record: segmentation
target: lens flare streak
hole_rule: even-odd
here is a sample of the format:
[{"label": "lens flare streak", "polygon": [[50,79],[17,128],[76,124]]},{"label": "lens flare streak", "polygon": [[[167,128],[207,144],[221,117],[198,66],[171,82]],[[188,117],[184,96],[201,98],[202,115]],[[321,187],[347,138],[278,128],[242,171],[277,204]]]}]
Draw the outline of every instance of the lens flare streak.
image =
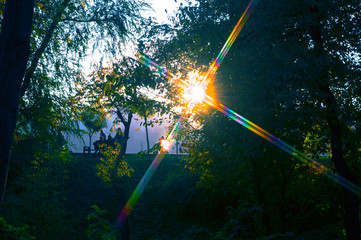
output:
[{"label": "lens flare streak", "polygon": [[[258,0],[251,0],[246,9],[237,23],[235,27],[231,33],[225,44],[219,53],[217,57],[209,69],[201,84],[204,89],[213,78],[221,63],[231,47],[242,29],[253,10]],[[173,80],[174,76],[164,68],[160,66],[153,61],[148,58],[143,54],[137,52],[139,62],[149,67],[155,71],[162,76],[169,80]]]},{"label": "lens flare streak", "polygon": [[181,116],[178,120],[174,127],[166,139],[170,144],[165,148],[162,147],[154,159],[152,163],[133,192],[131,196],[120,214],[117,219],[115,223],[115,227],[119,229],[124,223],[130,213],[142,194],[157,168],[168,151],[171,147],[174,141],[183,125],[183,120],[184,116]]},{"label": "lens flare streak", "polygon": [[137,58],[136,60],[145,65],[151,68],[151,70],[155,71],[159,74],[165,78],[169,80],[173,80],[174,78],[173,74],[172,74],[164,68],[160,66],[153,61],[146,57],[145,55],[138,52],[137,54]]},{"label": "lens flare streak", "polygon": [[325,166],[318,162],[308,157],[304,154],[298,150],[276,137],[266,131],[250,121],[228,108],[217,101],[208,96],[207,95],[205,102],[214,108],[223,113],[230,118],[245,127],[273,144],[309,166],[322,173],[331,179],[340,184],[352,192],[360,196],[361,196],[361,189],[357,186],[346,179],[340,175],[332,171]]},{"label": "lens flare streak", "polygon": [[[197,103],[203,102],[203,99],[205,95],[206,85],[204,85],[204,81],[195,82],[178,78],[177,80],[178,84],[183,90],[184,94],[184,98],[188,101],[188,106],[187,104],[188,113],[189,111],[190,113]],[[141,53],[137,53],[138,56],[137,61],[138,61],[146,66],[150,67],[150,69],[156,72],[165,78],[171,81],[175,81],[174,75],[168,71],[164,68],[154,62]],[[203,80],[205,79],[204,77]]]},{"label": "lens flare streak", "polygon": [[[157,64],[153,61],[145,56],[145,55],[138,52],[137,55],[138,56],[136,60],[148,67],[153,71],[156,72],[163,77],[171,81],[175,81],[175,76],[167,70],[159,65]],[[183,79],[177,79],[179,82],[185,85],[189,84]]]},{"label": "lens flare streak", "polygon": [[243,14],[236,25],[220,52],[208,71],[205,78],[204,77],[204,82],[202,83],[204,87],[208,85],[208,84],[213,78],[221,63],[231,47],[238,36],[244,25],[247,20],[252,12],[255,6],[258,1],[256,0],[251,0]]},{"label": "lens flare streak", "polygon": [[[258,135],[263,138],[272,143],[281,149],[303,162],[310,165],[310,166],[326,175],[328,177],[346,188],[357,195],[361,196],[361,189],[357,186],[349,181],[338,174],[330,170],[326,167],[320,163],[308,157],[299,151],[283,141],[269,133],[250,121],[208,96],[207,95],[204,101],[208,104],[226,115],[237,122]],[[222,49],[223,54],[220,53],[213,65],[215,70],[209,70],[207,74],[212,71],[214,75],[214,73],[223,59],[228,50],[227,51]],[[162,76],[168,76],[167,79],[171,79],[172,74],[152,61],[148,59],[147,62],[151,62],[153,66],[163,72]],[[250,9],[250,3],[247,9]],[[227,45],[230,47],[231,43]],[[176,127],[179,123],[177,121]],[[224,49],[228,49],[225,46]],[[206,77],[203,79],[208,79]],[[219,64],[216,64],[217,61]],[[208,84],[209,80],[207,80]]]},{"label": "lens flare streak", "polygon": [[[245,127],[278,147],[301,161],[304,163],[308,164],[313,168],[321,172],[331,179],[343,186],[347,189],[356,194],[361,196],[361,189],[357,186],[338,174],[330,170],[325,166],[318,162],[308,157],[304,154],[278,138],[272,135],[266,131],[250,121],[228,108],[217,101],[206,95],[204,101],[211,106],[218,110]],[[171,79],[172,74],[152,61],[148,59],[147,62],[151,62],[153,66],[163,72],[162,76],[169,76],[165,78]],[[220,53],[216,60],[214,64],[216,66],[213,73],[216,71],[221,61],[222,61],[226,53],[222,54]],[[178,120],[176,127],[180,122]],[[217,66],[216,62],[220,62]],[[194,103],[190,105],[194,107]],[[246,8],[249,9],[250,5]],[[228,44],[229,47],[232,44]],[[207,77],[203,78],[207,80]],[[211,71],[210,69],[207,74]]]},{"label": "lens flare streak", "polygon": [[[255,124],[208,96],[207,95],[203,101],[218,110],[245,127],[288,153],[292,156],[309,165],[327,176],[331,179],[340,184],[357,195],[361,196],[361,189],[349,181],[338,174],[333,172],[326,167],[312,159],[278,138],[272,135]],[[259,0],[251,0],[246,9],[233,30],[222,49],[199,85],[204,89],[205,89],[213,78],[221,63],[239,34],[254,8],[254,7]],[[163,158],[168,151],[162,147],[155,158],[123,209],[121,213],[118,217],[115,225],[118,227],[122,225],[139,199],[144,190]],[[162,76],[168,80],[175,81],[174,76],[164,68],[161,67],[141,53],[137,53],[137,60]],[[183,125],[184,118],[189,112],[180,117],[172,130],[166,139],[172,144],[181,129]],[[180,79],[176,80],[186,86],[190,84],[187,81]],[[189,108],[193,108],[196,103],[194,101],[190,101]]]},{"label": "lens flare streak", "polygon": [[117,219],[115,225],[118,227],[122,226],[135,205],[144,191],[145,187],[146,187],[157,168],[167,152],[166,150],[162,149],[161,149],[146,172],[134,191]]}]

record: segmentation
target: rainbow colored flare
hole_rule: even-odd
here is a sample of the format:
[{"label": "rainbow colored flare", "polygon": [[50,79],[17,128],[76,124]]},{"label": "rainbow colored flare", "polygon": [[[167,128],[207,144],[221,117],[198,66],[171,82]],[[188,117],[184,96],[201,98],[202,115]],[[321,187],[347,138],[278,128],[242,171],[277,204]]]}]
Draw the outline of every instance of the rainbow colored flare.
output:
[{"label": "rainbow colored flare", "polygon": [[247,20],[252,12],[255,6],[258,1],[256,0],[251,0],[243,14],[236,25],[220,52],[208,71],[206,75],[202,84],[203,87],[206,87],[213,78],[221,63],[231,47],[238,36],[244,25]]},{"label": "rainbow colored flare", "polygon": [[[331,179],[343,186],[347,189],[356,194],[361,196],[361,189],[357,186],[346,179],[340,175],[330,170],[326,167],[320,163],[308,157],[304,154],[288,144],[278,138],[274,136],[255,124],[223,105],[217,101],[206,95],[205,100],[204,100],[207,104],[223,113],[229,117],[245,127],[278,147],[304,163],[308,164],[316,170],[321,172]],[[162,68],[155,63],[149,60],[146,62],[152,62],[152,66],[165,72],[162,75],[172,76],[173,75],[163,68]],[[212,66],[217,66],[214,71],[209,69],[208,73],[213,71],[213,75],[219,66],[216,62],[220,63],[221,62],[216,60]],[[224,50],[225,53],[219,55],[222,60],[226,53]],[[249,4],[247,9],[251,8]],[[208,84],[210,80],[206,80]],[[202,80],[207,79],[207,76]],[[236,27],[240,25],[238,23]],[[228,44],[229,47],[232,44]]]},{"label": "rainbow colored flare", "polygon": [[118,227],[122,226],[133,208],[137,202],[144,191],[145,188],[148,183],[162,160],[167,152],[168,151],[162,148],[158,153],[157,155],[139,183],[129,199],[122,211],[118,217],[115,224]]},{"label": "rainbow colored flare", "polygon": [[[308,157],[299,151],[283,141],[269,133],[255,124],[223,105],[208,96],[206,96],[205,102],[234,120],[261,137],[267,140],[291,155],[305,163],[309,164],[314,168],[323,173],[331,179],[340,184],[357,195],[361,196],[361,189],[357,186],[338,174],[333,172],[326,167],[314,160]],[[255,5],[258,1],[252,1],[248,5],[245,11],[236,25],[228,39],[220,52],[208,71],[201,84],[205,88],[213,78],[221,63],[231,47],[251,13]],[[169,72],[141,54],[138,54],[140,62],[153,67],[163,76],[168,79],[173,79],[173,75]]]},{"label": "rainbow colored flare", "polygon": [[181,116],[178,120],[176,124],[166,139],[162,139],[167,141],[167,146],[163,146],[154,159],[152,163],[133,192],[131,196],[120,214],[117,218],[115,224],[115,228],[118,229],[122,226],[135,205],[144,191],[151,178],[164,157],[173,144],[174,140],[179,132],[183,125],[182,119],[183,121],[184,116]]},{"label": "rainbow colored flare", "polygon": [[208,96],[206,96],[205,102],[214,108],[223,113],[230,118],[273,144],[288,153],[292,156],[307,164],[316,170],[324,174],[331,179],[345,187],[347,189],[359,196],[361,196],[361,189],[357,186],[346,179],[340,175],[332,171],[325,166],[318,162],[308,157],[304,154],[298,150],[268,132],[235,112]]},{"label": "rainbow colored flare", "polygon": [[[301,161],[307,164],[324,174],[347,189],[361,197],[361,189],[357,186],[338,174],[333,172],[326,167],[302,153],[288,144],[276,137],[266,131],[250,121],[208,96],[207,95],[204,101],[208,104],[245,127]],[[200,86],[205,88],[213,78],[221,63],[243,27],[258,0],[251,0],[243,14],[230,35],[222,49],[208,71],[206,75],[201,82]],[[137,202],[163,158],[167,152],[167,150],[163,148],[160,150],[128,201],[116,221],[116,227],[120,227],[124,222]],[[173,74],[160,66],[142,54],[138,53],[138,61],[156,71],[162,76],[170,80],[174,80]],[[185,115],[183,115],[178,120],[175,126],[166,139],[171,143],[172,143],[183,125],[183,119]],[[195,103],[190,102],[188,105],[194,107]],[[179,80],[183,83],[187,82],[183,80]]]},{"label": "rainbow colored flare", "polygon": [[[120,227],[124,222],[139,199],[144,190],[163,158],[168,151],[162,147],[138,185],[132,194],[115,223],[116,227]],[[228,51],[237,37],[249,16],[253,8],[251,7],[254,1],[251,0],[245,11],[236,25],[226,43],[219,54],[214,62],[211,66],[206,76],[201,83],[200,86],[205,89],[208,84],[213,77],[216,71],[220,65]],[[137,53],[138,57],[138,61],[156,71],[162,76],[170,80],[174,79],[173,75],[165,69],[158,65],[143,54]],[[171,144],[175,138],[178,134],[183,125],[182,121],[185,115],[182,115],[178,120],[175,126],[167,138],[167,139]],[[196,103],[190,102],[187,108],[193,108]],[[186,83],[184,80],[180,80],[181,82]],[[184,114],[191,113],[189,112]]]},{"label": "rainbow colored flare", "polygon": [[174,78],[173,74],[172,74],[164,68],[160,66],[153,61],[146,57],[145,55],[138,52],[137,55],[137,61],[138,61],[146,66],[150,67],[153,71],[155,71],[159,74],[165,78],[169,80],[173,80]]},{"label": "rainbow colored flare", "polygon": [[[226,42],[215,60],[212,64],[204,78],[201,84],[202,88],[206,88],[206,87],[213,78],[221,63],[241,31],[245,23],[248,19],[254,8],[258,0],[251,0],[241,17],[234,28]],[[137,60],[141,63],[147,66],[156,71],[162,76],[169,80],[174,80],[173,74],[172,74],[164,68],[160,66],[153,61],[148,58],[143,54],[137,53],[138,58]]]}]

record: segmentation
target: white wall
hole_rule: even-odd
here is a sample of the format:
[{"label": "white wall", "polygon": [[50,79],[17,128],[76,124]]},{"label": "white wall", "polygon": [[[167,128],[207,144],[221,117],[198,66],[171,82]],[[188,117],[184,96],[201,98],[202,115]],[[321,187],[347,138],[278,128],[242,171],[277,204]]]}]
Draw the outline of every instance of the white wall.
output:
[{"label": "white wall", "polygon": [[[127,146],[127,153],[137,153],[147,149],[146,136],[145,126],[140,126],[141,121],[137,121],[133,119],[131,124],[129,138]],[[152,128],[153,127],[148,127],[149,140],[150,148],[157,143],[162,136],[167,137],[168,132],[167,128],[169,123],[164,123],[161,125],[156,125]],[[68,142],[69,149],[76,153],[83,153],[83,146],[89,146],[89,137],[87,134],[82,137],[86,145],[82,141],[70,136],[65,136]],[[110,131],[114,117],[108,118],[108,128],[104,130],[107,136],[110,133],[113,138],[115,135],[115,131],[111,132]],[[100,138],[100,133],[97,133],[92,136],[92,143]],[[173,147],[168,153],[176,153],[175,143]],[[123,125],[116,125],[115,129],[119,127],[124,131]],[[80,123],[81,130],[86,128]],[[138,117],[134,117],[138,119]]]}]

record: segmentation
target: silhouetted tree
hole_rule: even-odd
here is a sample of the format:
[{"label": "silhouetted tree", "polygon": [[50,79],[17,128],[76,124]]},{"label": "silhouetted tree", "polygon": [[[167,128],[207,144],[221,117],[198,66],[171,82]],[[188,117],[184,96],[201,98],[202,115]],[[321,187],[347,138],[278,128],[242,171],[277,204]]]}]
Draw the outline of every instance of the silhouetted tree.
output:
[{"label": "silhouetted tree", "polygon": [[[310,153],[302,147],[306,135],[314,135],[316,127],[320,129],[317,134],[322,136],[322,146],[327,146],[332,153],[332,158],[325,161],[336,171],[350,181],[356,183],[360,170],[360,123],[360,66],[359,62],[361,29],[360,2],[351,0],[329,1],[284,1],[271,2],[260,1],[218,70],[214,83],[218,99],[226,105],[303,151]],[[193,131],[190,159],[187,165],[201,176],[202,181],[209,187],[218,189],[227,188],[223,183],[228,182],[237,187],[248,177],[253,181],[252,191],[254,199],[263,206],[265,233],[280,232],[292,226],[286,209],[290,200],[296,194],[286,194],[295,178],[289,178],[300,173],[295,169],[307,171],[307,166],[300,168],[285,156],[236,127],[217,112],[210,111],[209,115],[200,115],[196,118],[201,122],[203,128]],[[194,68],[207,70],[208,62],[215,58],[244,9],[248,1],[198,0],[197,4],[182,6],[174,23],[178,30],[164,46],[159,56],[175,68],[180,68],[185,61]],[[344,201],[346,234],[349,239],[360,239],[358,212],[358,196],[344,189]],[[265,197],[268,191],[275,186],[272,197]],[[333,214],[338,207],[330,207],[329,214]],[[306,177],[310,179],[316,176],[308,172]],[[270,213],[278,210],[279,215]],[[246,167],[251,170],[243,172]],[[239,177],[241,172],[245,178]],[[329,202],[335,201],[330,197]],[[338,201],[337,206],[343,205]],[[273,202],[284,203],[278,205]]]},{"label": "silhouetted tree", "polygon": [[89,110],[85,112],[84,111],[81,115],[81,120],[88,132],[89,138],[89,145],[90,149],[92,145],[91,143],[91,139],[93,135],[101,130],[107,126],[106,118],[103,116],[101,116],[101,115],[91,111],[92,110]]},{"label": "silhouetted tree", "polygon": [[30,42],[30,38],[32,23],[34,4],[34,0],[6,0],[4,16],[1,26],[0,41],[0,190],[1,204],[3,199],[5,189],[10,157],[10,151],[15,127],[18,108],[19,103],[20,89],[24,75],[29,56]]}]

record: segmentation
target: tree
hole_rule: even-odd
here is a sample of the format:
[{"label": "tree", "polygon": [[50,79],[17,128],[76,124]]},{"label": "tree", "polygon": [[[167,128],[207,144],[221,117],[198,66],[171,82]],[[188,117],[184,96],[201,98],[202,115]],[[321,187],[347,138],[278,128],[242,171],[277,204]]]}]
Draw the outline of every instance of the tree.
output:
[{"label": "tree", "polygon": [[[122,51],[121,46],[128,37],[130,32],[137,32],[137,23],[143,19],[140,15],[140,10],[148,7],[147,3],[122,0],[110,2],[106,1],[86,2],[88,1],[70,1],[66,0],[50,1],[51,0],[41,3],[35,12],[34,23],[31,46],[31,55],[21,92],[22,97],[21,106],[19,110],[21,115],[29,122],[37,122],[37,115],[33,114],[31,110],[37,107],[39,103],[46,99],[55,105],[66,101],[74,87],[75,72],[82,71],[82,66],[83,62],[91,50],[93,52],[97,49],[101,49],[102,53],[118,54]],[[70,105],[63,105],[62,113],[70,111]],[[48,117],[57,118],[53,115]]]},{"label": "tree", "polygon": [[[19,128],[18,133],[23,134],[30,133],[23,130],[28,128],[40,130],[37,126],[30,125],[48,120],[47,123],[53,122],[57,126],[46,127],[46,131],[57,128],[59,121],[64,121],[69,111],[69,105],[62,105],[72,87],[72,79],[74,79],[74,71],[79,70],[81,62],[86,54],[89,44],[92,39],[96,49],[103,42],[102,50],[120,51],[120,44],[131,30],[136,29],[137,21],[141,21],[139,10],[148,7],[145,2],[121,1],[98,1],[94,2],[61,0],[57,1],[48,0],[38,4],[34,11],[33,1],[15,3],[7,0],[5,13],[3,17],[4,1],[0,1],[0,12],[3,22],[1,27],[2,35],[1,53],[2,59],[1,82],[2,88],[1,99],[5,99],[4,104],[3,125],[4,149],[5,153],[10,149],[13,129],[19,100],[15,100],[20,94],[22,98],[20,102],[19,113],[21,121],[17,126]],[[9,153],[2,154],[1,167],[1,186],[0,193],[3,197],[3,184],[6,180]],[[39,103],[47,105],[48,109],[39,109]],[[21,73],[23,67],[27,68],[25,74]],[[18,80],[10,81],[10,75]],[[17,79],[20,73],[22,80]],[[28,45],[30,42],[30,58]],[[50,114],[43,116],[45,111]],[[17,34],[15,29],[21,29]],[[41,114],[34,114],[40,110]],[[20,59],[11,59],[15,56]],[[14,68],[9,67],[14,63]],[[106,39],[104,42],[98,39]],[[17,87],[21,88],[19,93]],[[54,105],[59,111],[55,110]],[[32,8],[30,13],[30,4]]]},{"label": "tree", "polygon": [[20,89],[29,56],[30,42],[30,38],[32,23],[34,5],[34,1],[22,0],[6,0],[4,16],[1,27],[0,40],[0,99],[1,103],[0,110],[0,129],[1,133],[0,156],[0,194],[1,200],[0,204],[2,204],[6,182],[10,158],[10,151],[15,127],[18,108],[19,103]]},{"label": "tree", "polygon": [[[332,90],[332,80],[340,76],[346,78],[344,81],[349,83],[347,74],[340,74],[326,65],[322,64],[318,69],[314,69],[316,83],[318,87],[317,90],[321,100],[325,105],[325,117],[331,133],[332,160],[338,173],[343,177],[355,184],[358,184],[357,176],[350,171],[345,158],[344,153],[343,139],[340,120],[341,115],[337,100]],[[330,36],[323,32],[327,29],[333,29],[337,26],[343,28],[348,36],[340,39],[340,44],[344,44],[355,37],[360,36],[361,32],[353,33],[354,29],[350,29],[344,24],[329,24],[332,26],[328,26],[322,22],[329,20],[329,15],[333,15],[332,11],[327,11],[328,6],[325,4],[312,3],[309,7],[313,20],[308,27],[310,36],[313,43],[315,60],[329,62],[332,67],[347,68],[352,68],[352,63],[346,64],[342,62],[342,57],[327,53],[331,47],[326,46],[327,41],[332,40],[335,36]],[[359,216],[359,196],[344,188],[344,198],[345,217],[346,231],[349,239],[361,239],[360,223]],[[342,20],[354,26],[356,26],[352,19],[354,9],[361,9],[361,3],[350,5],[335,5],[335,7],[346,12],[347,17],[342,16]],[[353,50],[353,44],[357,42],[351,43],[348,49],[340,49],[338,45],[335,50],[343,50],[346,54]]]},{"label": "tree", "polygon": [[[361,142],[352,140],[359,132],[359,127],[356,123],[360,113],[359,94],[360,67],[356,60],[360,53],[360,30],[357,26],[360,22],[360,3],[356,1],[303,1],[296,4],[289,2],[263,2],[258,4],[237,40],[230,50],[217,73],[215,84],[217,98],[227,106],[240,113],[302,151],[302,145],[308,133],[315,132],[316,125],[322,128],[324,145],[330,144],[332,148],[332,158],[336,172],[355,183],[356,170],[352,175],[348,167],[359,169],[360,154],[356,154]],[[254,187],[244,187],[255,194],[250,195],[265,207],[264,223],[266,227],[273,224],[269,229],[279,232],[292,226],[281,208],[287,208],[288,204],[275,208],[276,191],[279,195],[279,202],[288,203],[290,199],[289,191],[297,176],[304,174],[310,178],[317,177],[307,170],[307,166],[302,165],[303,172],[297,172],[300,166],[289,161],[289,157],[283,154],[276,158],[280,153],[241,130],[218,114],[211,111],[209,117],[201,115],[198,118],[204,128],[195,132],[190,141],[191,155],[189,167],[199,174],[202,180],[212,181],[214,188],[228,189],[220,182],[239,183],[248,176],[253,180]],[[160,57],[175,64],[186,58],[196,69],[207,69],[207,62],[216,56],[225,41],[227,36],[245,8],[246,2],[222,1],[207,1],[199,0],[197,5],[184,6],[179,12],[179,18],[175,23],[178,30],[172,39],[161,48]],[[357,196],[345,189],[345,201],[346,231],[349,239],[359,239],[359,229]],[[274,195],[268,199],[264,197],[268,191],[264,186],[272,182]],[[249,167],[250,172],[242,172],[243,167]],[[280,215],[266,213],[278,210]],[[228,159],[233,159],[232,164],[227,163]],[[241,171],[245,178],[239,177]],[[279,183],[282,188],[275,188]],[[342,151],[346,147],[347,153]]]},{"label": "tree", "polygon": [[[282,41],[288,41],[289,46],[296,45],[295,40],[302,43],[299,47],[300,52],[291,52],[296,72],[291,72],[296,80],[292,85],[305,92],[300,94],[298,99],[307,106],[302,109],[313,109],[316,113],[316,118],[326,122],[325,132],[332,149],[332,161],[337,172],[342,176],[352,182],[357,184],[357,176],[349,170],[351,161],[344,152],[345,146],[350,145],[344,143],[346,135],[353,134],[350,130],[355,115],[359,110],[357,104],[349,104],[357,95],[344,94],[345,88],[352,92],[359,88],[356,83],[360,70],[355,60],[352,56],[352,52],[360,52],[359,43],[359,37],[361,33],[356,27],[360,20],[360,16],[355,16],[354,12],[360,11],[360,3],[353,1],[342,1],[334,2],[331,7],[327,1],[315,2],[309,2],[301,3],[297,6],[285,6],[281,11],[293,8],[292,12],[284,15],[293,18],[283,31]],[[344,190],[345,226],[348,239],[360,239],[360,231],[358,211],[358,196],[345,189]],[[354,156],[357,162],[361,156]],[[301,84],[297,83],[297,79],[304,82]]]},{"label": "tree", "polygon": [[74,97],[73,101],[77,103],[80,98],[87,103],[90,107],[109,114],[115,114],[116,118],[115,123],[121,123],[124,127],[124,135],[121,152],[121,156],[125,155],[127,144],[130,134],[129,130],[134,114],[142,109],[143,112],[146,108],[145,103],[149,101],[144,89],[149,88],[157,88],[158,84],[156,79],[152,78],[149,70],[133,60],[128,58],[124,58],[118,61],[109,63],[109,67],[98,66],[94,71],[89,80],[79,77],[79,89],[78,94]]},{"label": "tree", "polygon": [[[69,83],[73,76],[73,71],[81,68],[81,62],[87,54],[88,49],[93,50],[101,47],[103,52],[114,54],[121,51],[120,44],[126,39],[130,32],[137,31],[137,27],[138,21],[143,21],[139,11],[146,9],[148,5],[142,1],[136,3],[132,1],[124,0],[110,1],[100,1],[90,2],[84,1],[54,0],[49,0],[41,3],[44,8],[37,8],[34,25],[34,29],[31,48],[32,48],[31,61],[25,75],[21,90],[21,96],[25,96],[25,92],[29,90],[30,82],[37,83],[42,79],[36,79],[38,75],[46,73],[52,72],[53,76],[46,79],[49,82],[56,84],[61,81]],[[44,19],[49,19],[49,21],[44,21]]]},{"label": "tree", "polygon": [[145,128],[146,132],[147,153],[149,155],[150,150],[149,139],[148,130],[148,126],[154,127],[154,122],[158,123],[158,122],[162,123],[162,120],[160,119],[155,120],[150,118],[157,113],[159,113],[159,116],[163,114],[167,107],[163,105],[163,102],[158,102],[158,101],[145,98],[141,98],[138,105],[139,107],[136,113],[145,120],[143,124]]},{"label": "tree", "polygon": [[91,111],[87,111],[82,114],[82,122],[86,128],[88,132],[89,138],[89,146],[91,149],[91,141],[92,135],[93,135],[101,130],[107,126],[106,118],[105,117],[95,113]]},{"label": "tree", "polygon": [[[77,83],[79,87],[77,95],[72,98],[71,102],[82,102],[82,106],[94,109],[105,114],[114,114],[116,117],[115,124],[120,123],[124,125],[124,132],[123,141],[120,148],[117,143],[114,147],[109,146],[103,152],[104,157],[101,158],[101,163],[97,165],[97,174],[102,180],[108,184],[119,187],[117,180],[125,175],[130,176],[133,171],[124,160],[124,156],[126,152],[127,142],[130,136],[130,127],[134,114],[145,107],[144,102],[149,101],[144,91],[152,87],[157,88],[158,84],[156,80],[150,77],[150,71],[145,67],[141,66],[136,62],[129,58],[123,58],[120,60],[108,63],[108,66],[97,66],[91,75],[89,79],[83,78],[80,74]],[[121,232],[126,235],[127,223],[116,230]],[[73,111],[80,111],[76,107]]]}]

